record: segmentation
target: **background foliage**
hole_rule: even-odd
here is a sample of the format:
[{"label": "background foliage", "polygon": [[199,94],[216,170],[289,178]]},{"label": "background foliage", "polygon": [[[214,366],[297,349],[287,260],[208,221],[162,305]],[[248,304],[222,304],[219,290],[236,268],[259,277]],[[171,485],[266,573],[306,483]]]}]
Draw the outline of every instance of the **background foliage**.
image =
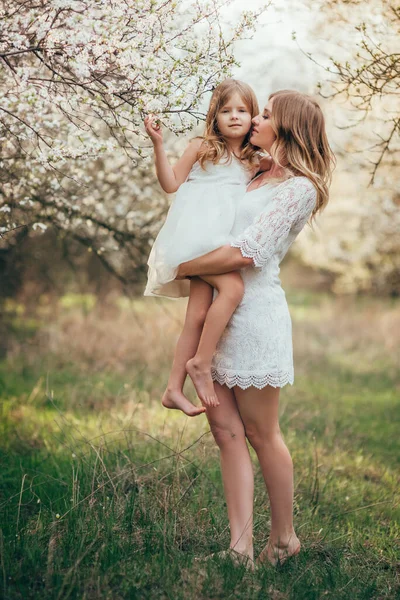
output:
[{"label": "background foliage", "polygon": [[[399,280],[399,195],[395,183],[398,160],[398,7],[391,1],[328,0],[276,3],[263,12],[259,0],[245,3],[256,12],[239,15],[238,2],[169,0],[0,1],[0,236],[0,596],[12,600],[40,598],[241,599],[302,600],[399,599],[399,329]],[[156,111],[167,130],[167,145],[171,158],[178,157],[187,136],[200,131],[210,89],[222,78],[238,74],[256,88],[261,104],[271,90],[289,86],[320,95],[338,162],[330,203],[314,232],[305,229],[281,270],[293,322],[296,383],[281,390],[280,423],[295,464],[295,522],[304,550],[282,569],[262,568],[253,575],[226,562],[201,567],[193,559],[227,547],[228,529],[217,451],[204,416],[193,420],[159,405],[184,317],[185,303],[142,298],[148,251],[169,204],[148,164],[149,145],[140,126],[145,112]],[[269,507],[264,484],[252,449],[255,471],[255,549],[257,555],[269,537]],[[283,45],[285,18],[296,15],[297,40]],[[190,384],[185,391],[196,401]]]},{"label": "background foliage", "polygon": [[[43,263],[43,271],[50,275],[52,269],[41,251],[43,233],[51,239],[63,273],[71,266],[93,265],[92,257],[83,258],[83,253],[94,253],[106,269],[140,293],[144,282],[147,254],[170,202],[158,187],[152,168],[148,169],[149,147],[140,124],[146,111],[156,111],[165,127],[174,132],[188,131],[203,118],[209,92],[215,83],[238,71],[234,52],[240,38],[245,38],[257,27],[268,27],[273,46],[272,6],[264,13],[260,2],[253,2],[256,11],[233,15],[237,22],[226,27],[226,2],[149,1],[111,3],[84,0],[71,7],[60,0],[52,0],[43,4],[10,2],[0,4],[3,25],[0,41],[0,55],[3,65],[0,77],[1,192],[0,199],[0,266],[3,294],[15,293],[17,285],[7,288],[10,270],[21,283],[35,273],[22,269],[18,256],[34,246]],[[321,272],[335,293],[399,294],[399,193],[395,183],[399,152],[399,56],[396,42],[399,32],[399,10],[393,1],[370,0],[367,11],[360,0],[334,0],[317,5],[296,1],[289,8],[311,9],[306,38],[298,42],[297,59],[294,42],[290,52],[295,62],[303,51],[315,65],[312,77],[293,77],[295,87],[320,94],[338,162],[330,204],[315,232],[304,232],[293,250],[302,262]],[[280,56],[260,49],[258,61],[242,52],[248,81],[254,84],[261,103],[273,87],[287,86],[279,66]],[[171,134],[166,140],[172,159],[181,152],[186,140]],[[255,47],[249,39],[241,48]]]}]

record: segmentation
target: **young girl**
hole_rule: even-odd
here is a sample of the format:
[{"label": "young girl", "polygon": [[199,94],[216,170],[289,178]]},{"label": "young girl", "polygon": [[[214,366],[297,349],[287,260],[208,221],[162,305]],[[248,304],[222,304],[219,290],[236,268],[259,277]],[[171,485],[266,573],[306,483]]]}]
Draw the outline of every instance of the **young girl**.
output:
[{"label": "young girl", "polygon": [[[166,408],[180,409],[191,417],[219,404],[211,377],[211,361],[218,341],[243,295],[243,284],[239,271],[185,280],[175,280],[177,269],[180,264],[205,254],[227,243],[235,217],[236,201],[244,194],[246,186],[259,167],[259,157],[257,149],[249,143],[252,118],[258,114],[258,104],[253,90],[246,84],[229,78],[214,89],[207,115],[204,136],[191,141],[182,156],[173,167],[169,164],[164,148],[161,130],[152,115],[145,118],[145,127],[154,145],[156,170],[159,182],[166,193],[178,192],[150,254],[148,280],[144,295],[160,295],[172,297],[189,296],[185,325],[177,345],[172,370],[162,402]],[[195,407],[182,393],[187,371],[204,407]],[[219,292],[213,302],[213,289]],[[193,357],[186,363],[188,356]]]}]

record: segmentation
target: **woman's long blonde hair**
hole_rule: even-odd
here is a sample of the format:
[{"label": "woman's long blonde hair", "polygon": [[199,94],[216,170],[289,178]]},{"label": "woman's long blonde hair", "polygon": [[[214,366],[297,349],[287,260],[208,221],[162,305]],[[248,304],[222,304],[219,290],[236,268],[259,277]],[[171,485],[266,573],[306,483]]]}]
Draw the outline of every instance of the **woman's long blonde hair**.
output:
[{"label": "woman's long blonde hair", "polygon": [[277,138],[271,148],[270,153],[275,163],[288,171],[290,175],[305,176],[313,183],[317,191],[317,202],[312,214],[312,218],[325,207],[329,199],[329,188],[335,163],[335,157],[328,142],[325,127],[325,120],[319,104],[312,97],[296,91],[288,90],[283,90],[271,94],[268,99],[273,99],[273,103],[271,123]]},{"label": "woman's long blonde hair", "polygon": [[[227,79],[217,86],[213,92],[206,118],[205,130],[203,136],[204,143],[199,151],[198,158],[200,164],[204,169],[206,161],[210,161],[215,164],[219,163],[222,158],[227,155],[229,160],[233,157],[225,139],[219,131],[217,123],[217,117],[220,110],[229,100],[234,93],[237,92],[253,118],[259,113],[258,101],[251,87],[245,83],[234,79]],[[249,141],[251,133],[249,131],[244,140],[241,149],[239,159],[246,162],[252,168],[258,161],[259,149],[252,145]]]}]

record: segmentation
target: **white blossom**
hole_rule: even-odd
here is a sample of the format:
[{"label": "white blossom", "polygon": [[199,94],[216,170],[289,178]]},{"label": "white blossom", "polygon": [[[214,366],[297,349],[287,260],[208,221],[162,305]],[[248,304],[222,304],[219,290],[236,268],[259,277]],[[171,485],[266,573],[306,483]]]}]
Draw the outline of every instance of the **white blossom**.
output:
[{"label": "white blossom", "polygon": [[37,222],[32,225],[32,229],[35,230],[38,228],[39,228],[43,231],[46,231],[47,227],[48,226],[42,223]]},{"label": "white blossom", "polygon": [[50,0],[44,2],[11,0],[0,0],[2,31],[0,45],[3,67],[0,76],[0,154],[2,186],[0,227],[6,230],[24,225],[38,233],[53,225],[60,234],[71,236],[93,249],[117,273],[144,262],[149,238],[153,238],[169,203],[155,182],[154,172],[140,161],[151,161],[151,145],[143,127],[143,119],[147,111],[157,112],[165,132],[185,133],[204,117],[201,107],[202,98],[220,81],[229,76],[234,65],[233,43],[252,29],[257,15],[250,22],[247,14],[234,26],[230,33],[222,34],[219,26],[220,10],[227,0],[178,0],[174,1],[154,0]]}]

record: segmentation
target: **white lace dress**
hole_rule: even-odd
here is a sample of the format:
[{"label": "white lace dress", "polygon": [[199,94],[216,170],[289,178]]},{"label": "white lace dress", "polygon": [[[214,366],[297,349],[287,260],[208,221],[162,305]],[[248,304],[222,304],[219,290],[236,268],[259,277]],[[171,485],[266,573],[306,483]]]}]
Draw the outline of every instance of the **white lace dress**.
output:
[{"label": "white lace dress", "polygon": [[253,386],[260,389],[266,386],[281,387],[294,381],[292,334],[291,320],[285,295],[279,279],[280,264],[293,241],[308,221],[316,202],[316,189],[306,177],[294,177],[279,184],[270,183],[246,193],[238,204],[236,218],[232,233],[235,237],[230,246],[240,248],[243,256],[252,258],[255,266],[241,269],[245,290],[243,299],[230,320],[219,343],[213,359],[212,370],[213,379],[229,387],[238,386],[243,389]]},{"label": "white lace dress", "polygon": [[148,261],[148,280],[144,296],[158,296],[181,297],[189,295],[189,280],[174,281],[178,267],[181,263],[194,259],[230,242],[233,238],[230,234],[235,221],[237,204],[244,194],[251,175],[237,158],[232,157],[231,161],[223,160],[217,164],[207,162],[204,170],[197,161],[193,166],[185,183],[180,186],[163,226],[158,235],[151,251]]}]

